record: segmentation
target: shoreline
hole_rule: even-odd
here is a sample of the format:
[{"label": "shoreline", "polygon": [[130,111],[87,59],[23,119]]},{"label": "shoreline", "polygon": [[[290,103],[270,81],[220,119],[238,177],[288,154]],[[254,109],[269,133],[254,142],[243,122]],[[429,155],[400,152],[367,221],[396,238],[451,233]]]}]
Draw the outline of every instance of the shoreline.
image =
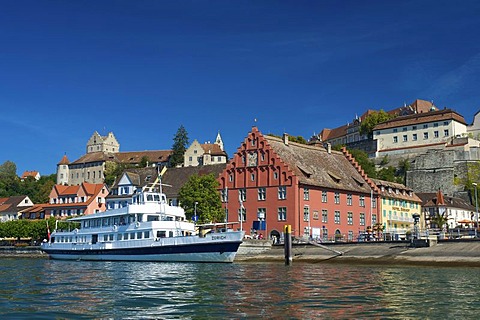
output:
[{"label": "shoreline", "polygon": [[[401,243],[395,242],[324,244],[321,247],[309,244],[295,244],[292,248],[292,266],[296,263],[316,263],[372,265],[410,266],[461,267],[480,267],[480,241],[451,242],[445,241],[429,247],[413,248],[406,242]],[[261,240],[250,240],[243,242],[233,263],[285,263],[284,246],[272,246],[269,241]],[[0,247],[0,258],[41,258],[48,259],[48,255],[42,252],[40,247],[12,247]]]},{"label": "shoreline", "polygon": [[[407,242],[400,243],[396,242],[389,242],[337,244],[324,244],[320,247],[309,244],[297,244],[292,247],[292,264],[299,263],[332,263],[378,265],[398,265],[450,267],[480,267],[480,241],[451,242],[445,241],[429,247],[414,248]],[[285,262],[284,246],[271,246],[268,250],[265,246],[256,252],[252,252],[249,248],[254,248],[255,244],[247,242],[242,250],[236,255],[235,263]]]}]

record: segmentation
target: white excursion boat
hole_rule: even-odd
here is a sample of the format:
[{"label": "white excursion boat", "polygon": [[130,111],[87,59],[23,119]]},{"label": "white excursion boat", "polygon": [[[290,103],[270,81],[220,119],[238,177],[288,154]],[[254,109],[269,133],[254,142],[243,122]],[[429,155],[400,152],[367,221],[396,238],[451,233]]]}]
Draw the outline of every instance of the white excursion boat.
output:
[{"label": "white excursion boat", "polygon": [[233,262],[244,235],[244,231],[235,231],[228,229],[226,224],[217,224],[197,226],[193,223],[186,220],[183,208],[168,205],[164,194],[160,192],[143,191],[133,196],[133,202],[125,207],[109,210],[99,213],[73,218],[67,221],[80,223],[80,227],[67,231],[54,229],[49,239],[42,244],[41,249],[53,259],[82,260],[153,261],[200,262]]}]

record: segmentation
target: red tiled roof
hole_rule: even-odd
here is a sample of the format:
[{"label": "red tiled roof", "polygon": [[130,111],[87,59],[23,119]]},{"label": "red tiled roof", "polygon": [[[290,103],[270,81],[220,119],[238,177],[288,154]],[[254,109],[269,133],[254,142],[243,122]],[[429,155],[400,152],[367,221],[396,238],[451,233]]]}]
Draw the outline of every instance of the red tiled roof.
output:
[{"label": "red tiled roof", "polygon": [[201,146],[205,153],[207,153],[215,156],[220,155],[226,155],[225,151],[221,150],[220,146],[217,144],[213,144],[209,143],[207,144],[201,144]]},{"label": "red tiled roof", "polygon": [[77,195],[79,193],[80,187],[84,189],[86,194],[89,195],[94,195],[98,193],[104,186],[104,184],[93,184],[85,182],[84,182],[80,185],[67,186],[63,185],[55,185],[54,188],[56,189],[59,196],[73,195]]},{"label": "red tiled roof", "polygon": [[346,136],[348,127],[347,125],[343,125],[343,126],[333,129],[326,129],[322,130],[321,135],[322,142],[323,141],[329,140],[341,137]]},{"label": "red tiled roof", "polygon": [[58,164],[59,165],[68,165],[70,162],[66,155],[64,155]]},{"label": "red tiled roof", "polygon": [[32,177],[34,178],[40,173],[37,171],[26,171],[22,174],[21,178],[24,179],[28,177]]}]

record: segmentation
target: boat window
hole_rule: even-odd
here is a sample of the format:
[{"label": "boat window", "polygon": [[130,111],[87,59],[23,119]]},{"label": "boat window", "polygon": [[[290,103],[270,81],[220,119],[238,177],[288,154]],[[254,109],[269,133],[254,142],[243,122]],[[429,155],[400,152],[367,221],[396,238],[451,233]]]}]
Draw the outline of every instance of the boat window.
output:
[{"label": "boat window", "polygon": [[55,241],[55,237],[51,237],[51,243],[54,243]]},{"label": "boat window", "polygon": [[98,235],[97,234],[93,234],[92,237],[92,244],[96,244],[98,240]]},{"label": "boat window", "polygon": [[147,201],[153,201],[153,195],[149,194],[147,196]]},{"label": "boat window", "polygon": [[166,236],[166,231],[157,231],[157,238],[165,238]]},{"label": "boat window", "polygon": [[159,219],[158,215],[147,215],[147,221],[159,221]]},{"label": "boat window", "polygon": [[128,233],[124,233],[126,234],[123,234],[123,240],[128,240],[129,236]]},{"label": "boat window", "polygon": [[145,231],[144,234],[144,238],[146,239],[150,238],[150,232],[149,231]]},{"label": "boat window", "polygon": [[125,221],[124,217],[121,217],[120,220],[120,225],[125,225]]},{"label": "boat window", "polygon": [[109,241],[113,241],[114,240],[114,236],[115,235],[111,234],[109,236]]},{"label": "boat window", "polygon": [[135,239],[135,233],[130,233],[130,239]]},{"label": "boat window", "polygon": [[104,226],[108,226],[109,224],[109,220],[111,219],[107,218],[103,218],[102,226],[103,225]]},{"label": "boat window", "polygon": [[158,195],[154,195],[154,200],[158,202],[159,200],[160,202],[160,196]]},{"label": "boat window", "polygon": [[113,218],[113,223],[114,225],[118,225],[119,223],[119,219],[120,218],[117,217]]},{"label": "boat window", "polygon": [[120,241],[122,240],[122,234],[117,234],[117,240]]},{"label": "boat window", "polygon": [[103,241],[105,242],[108,241],[108,236],[106,233],[103,237]]},{"label": "boat window", "polygon": [[85,220],[84,222],[83,220],[83,227],[85,228],[89,228],[89,220]]},{"label": "boat window", "polygon": [[173,231],[169,231],[169,237],[173,237]]},{"label": "boat window", "polygon": [[142,239],[142,234],[143,236],[142,232],[137,232],[137,239]]}]

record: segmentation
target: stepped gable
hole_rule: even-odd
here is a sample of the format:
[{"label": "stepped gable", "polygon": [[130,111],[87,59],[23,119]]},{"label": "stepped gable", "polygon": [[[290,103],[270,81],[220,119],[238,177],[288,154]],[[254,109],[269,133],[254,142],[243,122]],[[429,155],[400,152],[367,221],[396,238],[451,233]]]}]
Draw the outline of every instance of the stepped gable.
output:
[{"label": "stepped gable", "polygon": [[295,175],[301,184],[358,192],[368,193],[371,189],[362,176],[352,165],[346,158],[343,153],[333,150],[329,153],[325,148],[291,142],[285,143],[284,139],[266,135],[264,137],[277,156],[281,159]]},{"label": "stepped gable", "polygon": [[370,187],[372,189],[377,193],[380,191],[376,183],[370,179],[355,159],[352,154],[350,154],[346,148],[347,147],[342,147],[341,152],[342,150],[342,152],[346,158],[353,166],[367,183]]}]

